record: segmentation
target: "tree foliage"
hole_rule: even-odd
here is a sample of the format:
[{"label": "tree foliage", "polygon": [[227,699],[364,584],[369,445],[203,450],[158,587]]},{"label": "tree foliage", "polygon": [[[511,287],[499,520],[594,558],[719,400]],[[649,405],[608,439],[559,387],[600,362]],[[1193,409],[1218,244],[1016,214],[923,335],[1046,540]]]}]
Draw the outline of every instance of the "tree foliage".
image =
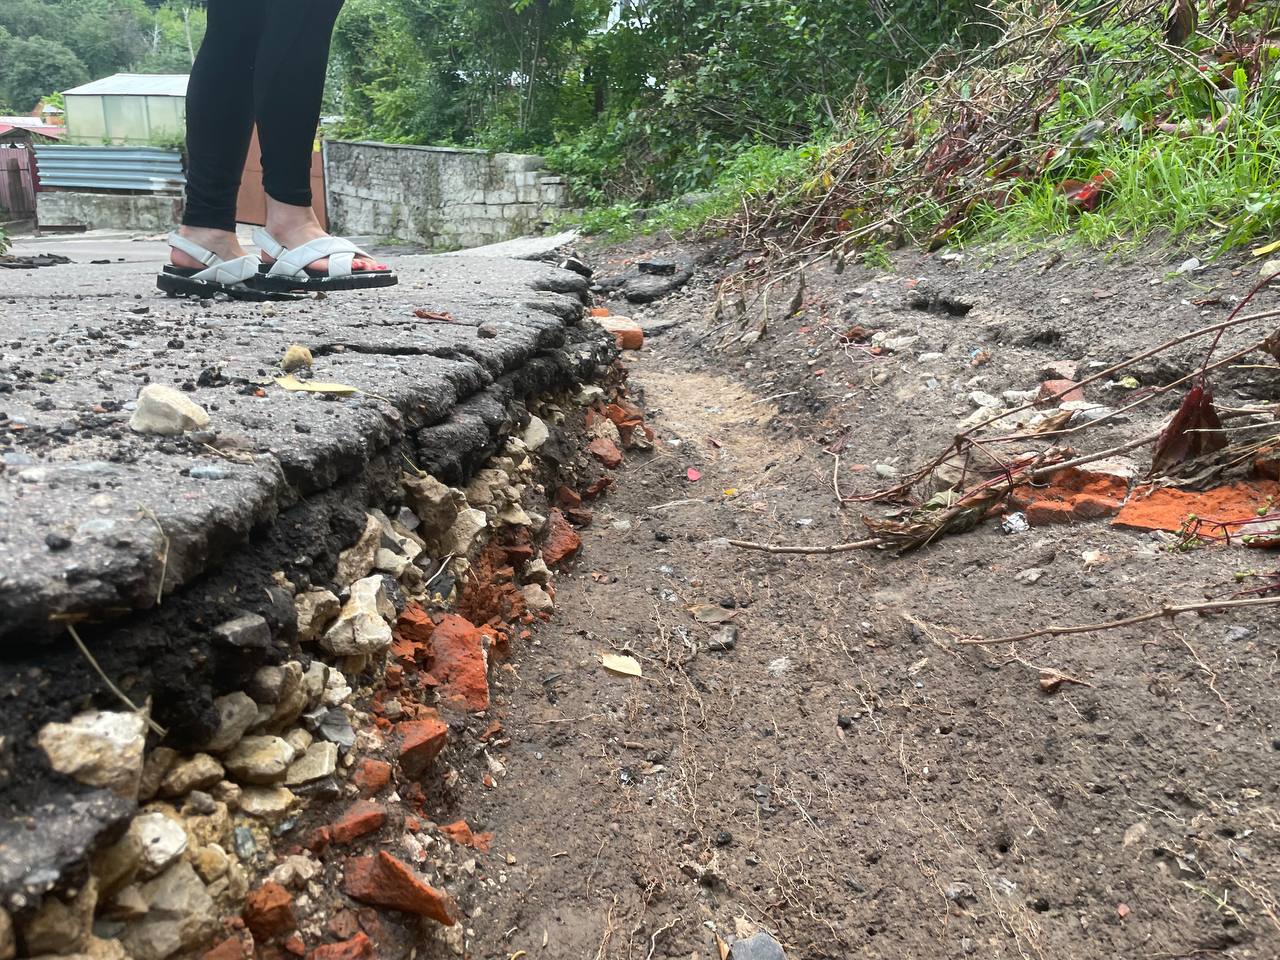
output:
[{"label": "tree foliage", "polygon": [[117,72],[186,72],[191,66],[191,51],[198,48],[205,29],[204,3],[169,0],[150,4],[144,0],[0,0],[0,108],[26,113],[45,95]]},{"label": "tree foliage", "polygon": [[978,4],[970,0],[441,0],[349,0],[337,30],[333,98],[348,134],[393,140],[549,150],[556,163],[600,196],[651,196],[706,185],[734,156],[755,143],[786,148],[834,126],[848,98],[874,96],[890,88],[944,43],[974,41]]}]

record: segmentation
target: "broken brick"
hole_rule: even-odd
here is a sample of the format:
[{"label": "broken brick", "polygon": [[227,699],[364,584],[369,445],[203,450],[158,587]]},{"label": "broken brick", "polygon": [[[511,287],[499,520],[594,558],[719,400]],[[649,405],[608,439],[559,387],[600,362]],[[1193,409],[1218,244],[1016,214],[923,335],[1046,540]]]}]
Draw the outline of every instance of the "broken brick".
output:
[{"label": "broken brick", "polygon": [[434,655],[431,664],[431,671],[440,680],[440,692],[443,698],[474,712],[482,712],[489,707],[488,662],[484,635],[472,623],[460,616],[445,615],[436,626],[433,636]]},{"label": "broken brick", "polygon": [[613,469],[622,465],[624,459],[622,453],[613,442],[603,437],[597,437],[587,445],[586,452],[594,457],[606,468]]},{"label": "broken brick", "polygon": [[643,347],[644,341],[644,333],[642,328],[632,320],[622,317],[597,318],[597,322],[608,332],[612,334],[619,349],[637,351]]},{"label": "broken brick", "polygon": [[546,540],[542,549],[542,556],[547,565],[553,567],[576,556],[582,545],[581,539],[571,526],[561,511],[553,508],[548,512]]},{"label": "broken brick", "polygon": [[585,528],[589,526],[593,520],[593,511],[585,507],[579,507],[575,508],[569,508],[564,511],[566,517],[573,526]]},{"label": "broken brick", "polygon": [[399,757],[400,764],[406,775],[412,778],[420,777],[429,767],[445,746],[448,735],[448,726],[436,717],[410,721],[403,721],[395,725],[395,731],[401,738]]},{"label": "broken brick", "polygon": [[243,913],[245,922],[257,941],[267,941],[296,928],[292,895],[280,884],[268,881],[248,894]]},{"label": "broken brick", "polygon": [[351,778],[353,784],[359,789],[361,796],[368,797],[373,796],[390,782],[391,767],[389,763],[371,758],[364,758],[357,767]]},{"label": "broken brick", "polygon": [[487,852],[495,835],[491,832],[474,833],[465,820],[460,820],[453,823],[441,826],[440,830],[454,842],[460,845],[469,847],[479,852]]},{"label": "broken brick", "polygon": [[376,955],[373,943],[365,933],[359,931],[354,937],[341,942],[318,947],[309,954],[308,960],[372,960]]},{"label": "broken brick", "polygon": [[1074,468],[1067,468],[1055,473],[1045,486],[1020,485],[1013,491],[1013,502],[1025,510],[1028,522],[1033,526],[1071,523],[1113,516],[1119,512],[1128,494],[1129,479],[1121,474]]},{"label": "broken brick", "polygon": [[386,821],[387,813],[381,804],[366,800],[361,800],[352,805],[339,819],[329,826],[329,835],[333,842],[346,843],[379,830]]},{"label": "broken brick", "polygon": [[606,406],[604,415],[620,428],[627,424],[643,421],[644,413],[641,408],[625,400],[619,400]]},{"label": "broken brick", "polygon": [[[1259,480],[1250,482],[1237,482],[1202,492],[1187,491],[1171,488],[1139,488],[1113,521],[1117,527],[1178,532],[1192,514],[1201,521],[1240,521],[1257,518],[1259,510],[1271,510],[1280,499],[1280,482]],[[1252,525],[1227,523],[1225,528],[1205,522],[1200,527],[1208,535],[1221,536],[1228,532],[1234,535],[1248,535]]]},{"label": "broken brick", "polygon": [[1085,399],[1084,391],[1075,381],[1063,379],[1051,379],[1042,383],[1036,398],[1036,404],[1041,405],[1054,405],[1070,401],[1077,401]]},{"label": "broken brick", "polygon": [[428,655],[431,648],[431,636],[434,628],[434,624],[427,612],[416,602],[409,602],[398,618],[393,632],[392,655],[403,667],[411,669],[415,667],[420,657]]},{"label": "broken brick", "polygon": [[248,955],[241,941],[234,937],[228,937],[201,956],[201,960],[244,960]]},{"label": "broken brick", "polygon": [[565,485],[561,485],[557,490],[554,497],[554,505],[561,508],[574,507],[582,504],[582,497],[575,491]]},{"label": "broken brick", "polygon": [[447,926],[452,926],[457,922],[459,914],[456,903],[445,893],[430,886],[417,876],[410,867],[383,850],[374,856],[347,859],[344,869],[344,891],[354,899],[369,904],[427,917]]},{"label": "broken brick", "polygon": [[286,939],[282,945],[284,950],[291,955],[298,957],[304,957],[306,953],[305,943],[297,933],[293,933],[290,937]]}]

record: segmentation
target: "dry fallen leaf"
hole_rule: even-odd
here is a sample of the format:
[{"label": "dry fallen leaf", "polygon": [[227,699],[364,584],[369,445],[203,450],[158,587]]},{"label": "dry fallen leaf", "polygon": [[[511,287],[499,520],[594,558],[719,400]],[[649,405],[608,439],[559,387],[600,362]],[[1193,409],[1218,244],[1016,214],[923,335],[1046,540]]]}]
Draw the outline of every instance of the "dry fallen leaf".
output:
[{"label": "dry fallen leaf", "polygon": [[360,392],[357,388],[342,383],[313,381],[306,382],[300,381],[295,377],[291,375],[275,379],[275,383],[287,391],[302,391],[343,396],[356,394]]},{"label": "dry fallen leaf", "polygon": [[623,675],[637,677],[643,677],[641,665],[633,657],[615,654],[601,654],[601,661],[606,670]]},{"label": "dry fallen leaf", "polygon": [[736,612],[711,604],[700,604],[687,608],[697,622],[709,624],[720,624],[728,622],[736,616]]},{"label": "dry fallen leaf", "polygon": [[430,311],[422,308],[414,310],[414,316],[420,319],[447,322],[453,322],[455,319],[451,313],[442,311]]},{"label": "dry fallen leaf", "polygon": [[716,933],[716,945],[720,956],[720,960],[728,960],[730,949],[729,945]]},{"label": "dry fallen leaf", "polygon": [[1081,557],[1087,569],[1105,563],[1109,558],[1100,550],[1094,549],[1081,552]]}]

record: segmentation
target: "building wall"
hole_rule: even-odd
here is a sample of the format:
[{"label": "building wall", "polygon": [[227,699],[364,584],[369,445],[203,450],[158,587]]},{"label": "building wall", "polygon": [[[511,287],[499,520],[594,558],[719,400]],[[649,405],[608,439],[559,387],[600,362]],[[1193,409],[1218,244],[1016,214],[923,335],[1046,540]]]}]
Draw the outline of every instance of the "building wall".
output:
[{"label": "building wall", "polygon": [[534,155],[500,154],[452,148],[410,146],[368,142],[326,141],[325,164],[330,226],[338,234],[384,236],[416,241],[441,250],[473,247],[530,234],[569,208],[568,190],[563,178],[547,174],[543,158]]},{"label": "building wall", "polygon": [[167,233],[180,221],[183,204],[181,197],[173,195],[106,193],[71,191],[45,191],[37,194],[37,221],[40,226],[83,226],[89,229],[108,229],[131,230],[149,233]]}]

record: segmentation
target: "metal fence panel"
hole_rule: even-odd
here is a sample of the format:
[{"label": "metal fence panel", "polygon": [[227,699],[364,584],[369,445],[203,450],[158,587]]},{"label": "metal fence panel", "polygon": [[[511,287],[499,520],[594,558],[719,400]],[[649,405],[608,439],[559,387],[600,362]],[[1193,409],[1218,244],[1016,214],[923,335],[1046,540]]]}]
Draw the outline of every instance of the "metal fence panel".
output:
[{"label": "metal fence panel", "polygon": [[52,187],[87,189],[144,191],[158,193],[181,193],[186,182],[180,151],[155,148],[40,144],[35,147],[41,189]]}]

